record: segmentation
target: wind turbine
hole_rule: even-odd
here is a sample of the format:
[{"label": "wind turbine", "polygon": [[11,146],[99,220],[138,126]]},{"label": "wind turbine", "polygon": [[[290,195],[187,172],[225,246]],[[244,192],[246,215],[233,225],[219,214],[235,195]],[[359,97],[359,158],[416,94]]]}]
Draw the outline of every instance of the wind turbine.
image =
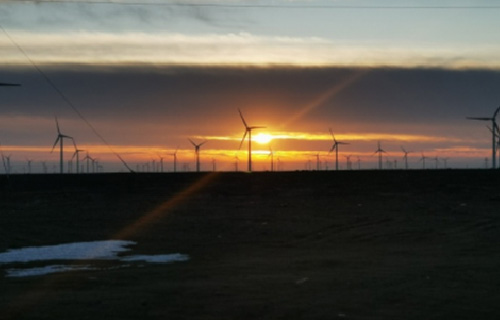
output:
[{"label": "wind turbine", "polygon": [[435,157],[431,159],[435,161],[435,169],[438,169],[439,165],[439,160],[438,156]]},{"label": "wind turbine", "polygon": [[352,164],[351,159],[352,155],[347,155],[349,156],[345,156],[346,160],[346,167],[348,170],[352,170]]},{"label": "wind turbine", "polygon": [[274,172],[274,153],[270,145],[269,148],[270,152],[268,156],[269,157],[271,158],[271,172]]},{"label": "wind turbine", "polygon": [[61,133],[57,118],[58,117],[55,118],[57,130],[58,134],[52,149],[51,152],[51,154],[59,141],[60,147],[60,173],[63,174],[64,167],[63,156],[63,141],[65,138],[69,139],[73,139],[72,137],[65,135]]},{"label": "wind turbine", "polygon": [[5,171],[8,176],[11,172],[11,160],[10,160],[12,155],[4,156],[2,153],[2,159]]},{"label": "wind turbine", "polygon": [[245,127],[245,132],[242,139],[240,143],[239,150],[240,150],[247,134],[248,134],[248,171],[252,173],[252,169],[251,148],[251,138],[252,130],[254,129],[267,128],[263,126],[248,126],[244,118],[240,109],[238,109],[241,119]]},{"label": "wind turbine", "polygon": [[406,151],[401,145],[401,148],[404,154],[403,158],[405,162],[405,169],[408,170],[408,154],[412,152],[413,151]]},{"label": "wind turbine", "polygon": [[177,151],[179,150],[179,146],[177,146],[177,147],[174,152],[174,153],[169,154],[170,156],[174,156],[174,172],[177,172]]},{"label": "wind turbine", "polygon": [[319,171],[320,171],[321,168],[320,153],[318,153],[315,155],[316,159],[316,170]]},{"label": "wind turbine", "polygon": [[206,140],[199,144],[197,144],[190,139],[188,139],[195,148],[196,162],[196,172],[200,172],[200,147],[208,141]]},{"label": "wind turbine", "polygon": [[336,139],[333,132],[331,128],[329,128],[329,130],[332,136],[333,142],[334,142],[329,152],[330,153],[335,150],[336,160],[336,169],[338,172],[338,153],[339,145],[343,144],[345,145],[350,143],[347,143],[343,142],[336,140]]},{"label": "wind turbine", "polygon": [[28,170],[28,174],[31,174],[32,164],[33,160],[26,158]]},{"label": "wind turbine", "polygon": [[82,160],[86,160],[87,172],[88,173],[90,172],[89,165],[89,161],[92,161],[94,164],[95,158],[94,160],[91,156],[90,158],[88,151],[86,155],[86,157]]},{"label": "wind turbine", "polygon": [[425,156],[423,152],[421,154],[422,156],[419,161],[422,161],[423,163],[423,169],[427,168],[425,166],[425,161],[428,157]]},{"label": "wind turbine", "polygon": [[383,168],[383,158],[382,154],[387,152],[385,150],[381,149],[380,142],[381,141],[378,141],[378,145],[377,150],[373,153],[376,154],[378,153],[379,161],[379,170],[382,170]]},{"label": "wind turbine", "polygon": [[160,160],[160,172],[163,173],[164,169],[163,163],[164,157],[163,157],[159,154],[157,154]]},{"label": "wind turbine", "polygon": [[237,155],[234,156],[235,161],[234,164],[235,168],[235,172],[238,172],[238,167],[239,159]]},{"label": "wind turbine", "polygon": [[498,126],[496,122],[496,117],[497,115],[500,111],[500,107],[498,107],[495,111],[492,117],[488,118],[489,117],[467,117],[467,119],[472,120],[487,121],[491,121],[492,123],[492,168],[495,169],[496,167],[496,135],[495,130],[497,130]]},{"label": "wind turbine", "polygon": [[74,138],[73,140],[72,138],[75,150],[75,151],[72,156],[71,161],[76,157],[76,172],[77,174],[80,173],[79,153],[85,151],[85,150],[78,149]]}]

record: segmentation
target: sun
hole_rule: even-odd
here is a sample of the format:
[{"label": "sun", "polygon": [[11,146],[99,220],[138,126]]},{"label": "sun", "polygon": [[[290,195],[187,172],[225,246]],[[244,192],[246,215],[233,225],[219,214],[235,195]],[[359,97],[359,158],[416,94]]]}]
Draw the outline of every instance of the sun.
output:
[{"label": "sun", "polygon": [[261,144],[265,144],[270,142],[273,138],[272,134],[260,133],[256,135],[251,139],[254,141]]}]

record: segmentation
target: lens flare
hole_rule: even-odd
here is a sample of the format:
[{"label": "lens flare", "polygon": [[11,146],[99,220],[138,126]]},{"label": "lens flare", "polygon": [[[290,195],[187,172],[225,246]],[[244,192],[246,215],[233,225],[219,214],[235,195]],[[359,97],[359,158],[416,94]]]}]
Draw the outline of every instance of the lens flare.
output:
[{"label": "lens flare", "polygon": [[272,142],[273,137],[272,135],[264,133],[260,133],[256,135],[251,139],[254,141],[261,144],[265,144],[270,142],[271,140]]}]

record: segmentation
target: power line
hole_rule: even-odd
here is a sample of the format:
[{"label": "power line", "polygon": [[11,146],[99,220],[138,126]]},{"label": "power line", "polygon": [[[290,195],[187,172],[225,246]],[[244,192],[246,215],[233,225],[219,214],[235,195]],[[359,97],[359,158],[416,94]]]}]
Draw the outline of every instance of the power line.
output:
[{"label": "power line", "polygon": [[306,4],[249,4],[219,3],[189,3],[167,2],[140,2],[118,1],[66,0],[18,0],[14,1],[5,1],[15,3],[13,2],[38,3],[56,3],[95,4],[99,4],[127,6],[158,6],[181,7],[194,7],[249,8],[278,9],[343,9],[354,10],[358,9],[377,10],[390,10],[394,9],[409,10],[470,10],[500,9],[500,5],[466,5],[462,6],[452,5],[448,6],[440,5],[431,6],[405,5],[383,5],[379,6],[373,5],[336,5],[320,4],[316,5]]},{"label": "power line", "polygon": [[124,165],[130,172],[134,171],[129,167],[125,161],[118,153],[114,151],[110,144],[107,141],[84,116],[72,102],[55,84],[36,64],[28,55],[24,50],[7,32],[1,24],[0,27],[7,37],[27,59],[43,78],[53,89],[61,98],[65,103],[71,107],[81,120],[83,120],[92,131],[110,150]]}]

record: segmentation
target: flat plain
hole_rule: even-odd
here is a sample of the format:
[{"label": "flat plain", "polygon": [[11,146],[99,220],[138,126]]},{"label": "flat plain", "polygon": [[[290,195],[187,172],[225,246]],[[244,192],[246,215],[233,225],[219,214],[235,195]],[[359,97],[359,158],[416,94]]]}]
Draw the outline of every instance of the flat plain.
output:
[{"label": "flat plain", "polygon": [[220,173],[53,175],[0,175],[0,253],[25,247],[112,239],[136,241],[130,248],[133,254],[151,255],[177,253],[189,255],[189,260],[165,264],[134,262],[125,265],[114,260],[92,261],[99,268],[27,277],[7,277],[7,269],[43,266],[41,262],[0,264],[0,319],[337,319],[499,319],[500,310],[500,172],[489,170],[389,170],[379,171]]}]

